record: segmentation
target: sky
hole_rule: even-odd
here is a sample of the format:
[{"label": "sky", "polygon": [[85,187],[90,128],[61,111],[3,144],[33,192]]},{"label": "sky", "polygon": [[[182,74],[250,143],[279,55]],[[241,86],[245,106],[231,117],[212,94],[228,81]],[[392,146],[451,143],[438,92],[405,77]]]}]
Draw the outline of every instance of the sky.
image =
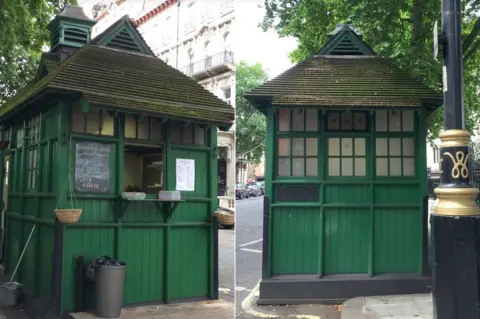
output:
[{"label": "sky", "polygon": [[[263,6],[264,0],[235,0],[236,14],[235,19],[236,37],[235,35],[234,53],[236,62],[244,61],[250,64],[260,63],[266,69],[270,79],[275,77],[292,66],[288,57],[289,53],[296,48],[298,42],[293,38],[280,38],[274,30],[264,31],[257,25],[262,21],[265,10]],[[100,2],[100,0],[79,0],[78,3],[83,7],[86,14],[91,17],[91,9],[94,4]],[[220,2],[225,0],[199,0],[199,2],[208,1],[215,1]],[[142,2],[144,0],[135,0]]]}]

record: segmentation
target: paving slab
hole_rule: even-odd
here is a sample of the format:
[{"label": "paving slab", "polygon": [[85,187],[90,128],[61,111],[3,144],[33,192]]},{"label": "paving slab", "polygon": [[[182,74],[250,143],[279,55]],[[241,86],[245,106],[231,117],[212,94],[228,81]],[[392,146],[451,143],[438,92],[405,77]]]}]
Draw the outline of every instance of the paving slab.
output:
[{"label": "paving slab", "polygon": [[433,319],[433,313],[432,294],[414,294],[412,295],[398,295],[386,296],[364,297],[359,297],[348,300],[342,305],[342,319],[387,319]]}]

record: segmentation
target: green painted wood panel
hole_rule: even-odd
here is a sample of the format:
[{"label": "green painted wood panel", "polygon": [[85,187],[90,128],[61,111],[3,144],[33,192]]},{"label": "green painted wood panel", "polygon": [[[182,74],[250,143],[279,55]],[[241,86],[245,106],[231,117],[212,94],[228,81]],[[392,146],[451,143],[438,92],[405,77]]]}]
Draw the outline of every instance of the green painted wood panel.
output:
[{"label": "green painted wood panel", "polygon": [[[91,228],[67,227],[64,232],[63,280],[62,283],[63,288],[62,301],[64,311],[73,311],[75,303],[75,289],[76,285],[75,260],[75,256],[86,256],[91,260],[100,255],[114,256],[115,230],[112,228]],[[87,298],[86,302],[91,308],[93,305],[93,291],[88,289],[92,289],[91,285],[86,287],[87,289],[85,295]]]},{"label": "green painted wood panel", "polygon": [[163,292],[164,280],[163,282],[164,260],[164,234],[165,230],[161,228],[126,228],[122,229],[120,241],[120,254],[119,258],[122,260],[128,260],[126,279],[124,300],[125,304],[129,304],[162,301],[164,297]]},{"label": "green painted wood panel", "polygon": [[376,274],[393,273],[420,273],[422,261],[420,260],[422,247],[422,217],[421,212],[417,209],[383,208],[381,209],[375,209],[374,222],[374,236],[375,240],[374,247],[374,270]]},{"label": "green painted wood panel", "polygon": [[152,202],[131,202],[128,206],[123,215],[122,222],[163,222],[164,220],[163,216],[156,205]]},{"label": "green painted wood panel", "polygon": [[167,261],[169,263],[168,284],[169,300],[189,298],[204,297],[208,297],[208,279],[209,267],[213,266],[209,258],[208,252],[209,228],[197,228],[188,227],[184,228],[170,229],[169,246]]},{"label": "green painted wood panel", "polygon": [[370,237],[371,227],[368,209],[342,208],[325,208],[324,251],[324,274],[337,274],[364,273],[368,273],[368,252],[370,245]]},{"label": "green painted wood panel", "polygon": [[[116,206],[115,205],[115,201],[108,199],[81,199],[76,199],[76,203],[75,207],[83,209],[82,216],[80,217],[79,222],[85,221],[94,222],[115,222],[115,216],[114,214]],[[68,203],[66,208],[70,208],[70,206],[67,206],[72,204],[71,199],[66,202]]]},{"label": "green painted wood panel", "polygon": [[396,204],[405,204],[418,205],[420,200],[425,194],[420,192],[419,183],[412,183],[414,184],[400,185],[402,184],[380,185],[375,185],[374,192],[375,203]]},{"label": "green painted wood panel", "polygon": [[361,203],[363,204],[371,202],[371,196],[370,185],[360,184],[343,184],[341,185],[325,185],[325,203]]},{"label": "green painted wood panel", "polygon": [[310,274],[317,273],[318,269],[318,261],[320,233],[320,210],[317,208],[309,208],[294,207],[290,208],[274,208],[271,215],[273,231],[271,244],[272,250],[271,254],[272,258],[272,275],[287,274]]}]

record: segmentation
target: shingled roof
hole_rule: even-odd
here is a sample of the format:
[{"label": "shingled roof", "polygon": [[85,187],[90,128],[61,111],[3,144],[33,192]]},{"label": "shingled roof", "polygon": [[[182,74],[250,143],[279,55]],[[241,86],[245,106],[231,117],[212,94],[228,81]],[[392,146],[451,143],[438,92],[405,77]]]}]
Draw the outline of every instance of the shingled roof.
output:
[{"label": "shingled roof", "polygon": [[301,62],[277,77],[243,95],[261,110],[265,105],[280,106],[297,106],[301,107],[310,106],[329,108],[355,107],[364,108],[425,107],[430,112],[439,107],[443,102],[442,94],[431,89],[385,59],[376,55],[358,36],[349,26],[342,25],[333,38],[320,50],[320,54]]},{"label": "shingled roof", "polygon": [[10,100],[0,108],[1,117],[16,108],[27,103],[42,93],[53,90],[83,94],[88,101],[95,105],[108,106],[124,109],[137,110],[179,118],[198,120],[215,123],[227,130],[234,122],[234,111],[232,107],[205,89],[194,80],[186,76],[157,58],[147,55],[90,44],[88,44],[58,66],[51,72],[40,80]]}]

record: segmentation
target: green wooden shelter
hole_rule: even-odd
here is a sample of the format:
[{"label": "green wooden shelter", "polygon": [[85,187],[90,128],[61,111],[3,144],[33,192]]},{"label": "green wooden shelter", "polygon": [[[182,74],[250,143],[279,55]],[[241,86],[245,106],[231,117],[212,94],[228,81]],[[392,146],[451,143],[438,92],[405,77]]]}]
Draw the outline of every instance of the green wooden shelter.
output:
[{"label": "green wooden shelter", "polygon": [[265,114],[267,121],[266,159],[264,217],[263,278],[260,285],[259,304],[338,302],[355,296],[427,292],[430,282],[427,245],[427,186],[426,149],[427,117],[442,104],[442,94],[430,89],[374,52],[350,25],[338,25],[323,48],[316,55],[299,63],[276,78],[245,94],[246,98]]},{"label": "green wooden shelter", "polygon": [[[107,255],[128,263],[124,301],[126,305],[149,303],[168,303],[180,300],[218,299],[218,247],[217,226],[214,214],[217,208],[217,129],[228,130],[234,122],[234,109],[189,78],[156,57],[126,15],[94,39],[90,39],[91,29],[95,22],[86,17],[81,8],[67,5],[48,27],[51,33],[51,50],[43,54],[35,81],[0,108],[3,141],[10,143],[3,153],[8,159],[7,213],[4,262],[8,274],[13,271],[32,227],[36,228],[21,265],[16,280],[23,283],[31,304],[41,313],[62,314],[93,309],[93,284],[85,279],[85,267],[98,255]],[[62,224],[56,217],[54,209],[83,208],[81,218],[74,224]],[[181,191],[182,201],[158,200],[160,191]],[[125,200],[120,196],[125,191],[146,193],[146,200]]]}]

